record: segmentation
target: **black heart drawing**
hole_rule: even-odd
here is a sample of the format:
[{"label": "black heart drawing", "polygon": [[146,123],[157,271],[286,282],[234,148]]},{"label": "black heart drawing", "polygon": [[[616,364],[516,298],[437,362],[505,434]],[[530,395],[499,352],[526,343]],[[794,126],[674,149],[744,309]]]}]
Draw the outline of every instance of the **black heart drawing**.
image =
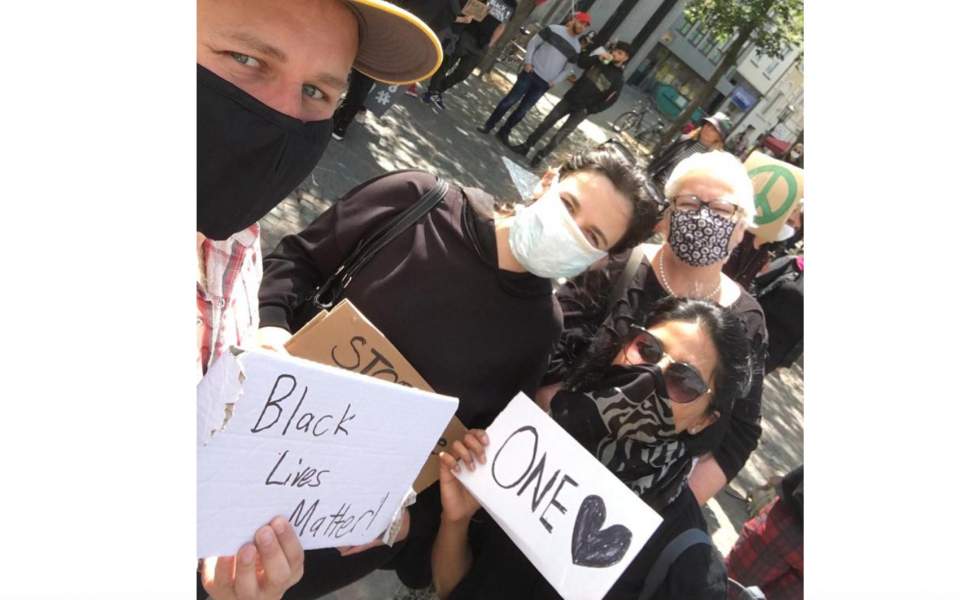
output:
[{"label": "black heart drawing", "polygon": [[624,526],[619,524],[600,530],[606,518],[605,503],[601,497],[592,494],[583,500],[575,522],[572,538],[572,555],[574,564],[585,567],[602,568],[612,566],[621,560],[629,548],[633,533]]}]

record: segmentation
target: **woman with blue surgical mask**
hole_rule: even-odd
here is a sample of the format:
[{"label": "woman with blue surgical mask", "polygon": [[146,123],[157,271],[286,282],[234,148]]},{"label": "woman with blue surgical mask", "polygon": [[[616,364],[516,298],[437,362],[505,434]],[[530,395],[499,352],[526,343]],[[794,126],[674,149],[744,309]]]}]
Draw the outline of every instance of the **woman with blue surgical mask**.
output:
[{"label": "woman with blue surgical mask", "polygon": [[[438,204],[381,249],[351,280],[343,294],[399,351],[436,392],[459,398],[458,418],[469,428],[487,427],[518,392],[534,395],[561,332],[561,314],[550,279],[575,276],[611,253],[633,247],[651,234],[658,208],[643,188],[641,176],[628,162],[614,152],[596,151],[573,156],[560,166],[556,179],[544,177],[542,193],[528,207],[506,207],[481,190],[451,185]],[[438,177],[425,171],[411,170],[384,174],[353,189],[300,233],[285,237],[263,263],[264,275],[260,293],[260,345],[279,351],[304,320],[305,298],[339,268],[355,248],[434,187]],[[306,551],[303,580],[284,595],[287,600],[318,598],[390,562],[405,585],[416,589],[430,584],[430,550],[439,524],[440,502],[437,484],[417,494],[417,502],[404,511],[396,542],[391,548],[378,543],[338,551],[333,549]]]}]

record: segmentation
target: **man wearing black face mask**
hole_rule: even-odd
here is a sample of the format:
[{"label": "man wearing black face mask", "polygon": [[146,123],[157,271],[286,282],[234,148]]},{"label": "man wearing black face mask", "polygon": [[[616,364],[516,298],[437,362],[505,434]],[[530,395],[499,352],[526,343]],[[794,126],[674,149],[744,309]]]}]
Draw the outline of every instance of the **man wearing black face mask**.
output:
[{"label": "man wearing black face mask", "polygon": [[[435,35],[417,17],[379,0],[198,0],[197,27],[197,379],[227,346],[248,344],[258,328],[257,293],[262,273],[258,221],[307,177],[323,154],[332,130],[331,118],[352,66],[373,78],[393,84],[407,84],[429,77],[441,63],[441,49]],[[251,600],[279,599],[303,574],[303,550],[287,520],[278,517],[254,533],[255,543],[245,544],[235,556],[205,561],[198,582],[198,597]]]},{"label": "man wearing black face mask", "polygon": [[198,3],[197,94],[197,144],[198,378],[228,345],[244,343],[257,329],[256,295],[261,273],[258,221],[308,176],[324,152],[332,130],[331,118],[352,66],[378,80],[402,84],[424,79],[438,67],[441,57],[439,42],[426,25],[409,13],[379,0],[304,0],[300,2],[216,0],[202,0]]}]

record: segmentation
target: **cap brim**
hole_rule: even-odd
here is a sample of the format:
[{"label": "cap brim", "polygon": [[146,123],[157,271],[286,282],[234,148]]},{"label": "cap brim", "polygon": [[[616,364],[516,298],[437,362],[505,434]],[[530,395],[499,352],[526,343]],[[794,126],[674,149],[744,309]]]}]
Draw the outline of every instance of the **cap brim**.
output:
[{"label": "cap brim", "polygon": [[360,25],[360,44],[354,66],[359,71],[376,80],[395,85],[410,84],[427,78],[439,68],[443,57],[440,43],[433,31],[422,21],[412,14],[392,4],[378,0],[345,0],[345,4],[355,11]]},{"label": "cap brim", "polygon": [[703,123],[707,123],[711,124],[720,136],[722,141],[726,142],[726,136],[720,124],[716,120],[711,117],[703,117],[701,120],[701,127]]}]

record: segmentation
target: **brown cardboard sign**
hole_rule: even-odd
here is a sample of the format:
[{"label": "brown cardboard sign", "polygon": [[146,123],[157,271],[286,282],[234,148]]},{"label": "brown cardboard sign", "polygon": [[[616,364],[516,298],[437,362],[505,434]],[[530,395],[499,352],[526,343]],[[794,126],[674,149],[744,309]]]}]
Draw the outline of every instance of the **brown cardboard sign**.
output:
[{"label": "brown cardboard sign", "polygon": [[799,205],[800,199],[804,197],[803,186],[803,170],[787,163],[773,158],[755,150],[744,163],[754,187],[754,200],[757,213],[755,220],[757,225],[749,230],[762,242],[770,242],[775,241],[780,230],[790,215]]},{"label": "brown cardboard sign", "polygon": [[[286,343],[285,347],[291,355],[429,392],[434,391],[378,329],[368,320],[347,300],[343,300],[328,313],[322,312],[309,322]],[[447,444],[462,438],[468,430],[455,416],[444,432],[414,483],[414,490],[419,493],[439,479],[439,453]]]},{"label": "brown cardboard sign", "polygon": [[472,17],[476,21],[481,21],[490,13],[490,7],[486,4],[477,0],[468,0],[466,4],[461,11],[463,15]]}]

